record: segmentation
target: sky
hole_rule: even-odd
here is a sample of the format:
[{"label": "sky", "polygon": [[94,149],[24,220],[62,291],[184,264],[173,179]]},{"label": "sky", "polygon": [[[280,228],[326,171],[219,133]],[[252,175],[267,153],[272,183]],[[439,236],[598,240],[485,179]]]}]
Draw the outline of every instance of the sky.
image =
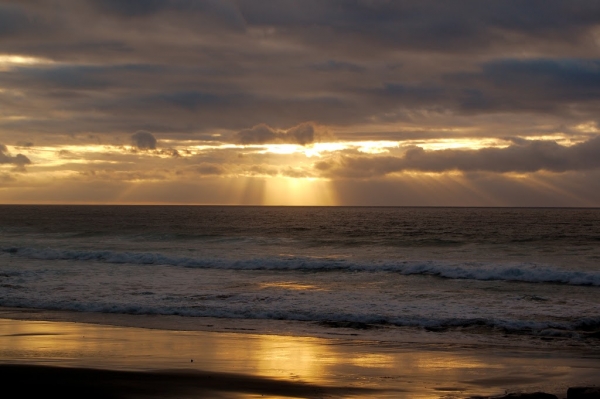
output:
[{"label": "sky", "polygon": [[596,0],[416,0],[0,0],[0,203],[111,204],[478,206],[600,206],[600,3]]}]

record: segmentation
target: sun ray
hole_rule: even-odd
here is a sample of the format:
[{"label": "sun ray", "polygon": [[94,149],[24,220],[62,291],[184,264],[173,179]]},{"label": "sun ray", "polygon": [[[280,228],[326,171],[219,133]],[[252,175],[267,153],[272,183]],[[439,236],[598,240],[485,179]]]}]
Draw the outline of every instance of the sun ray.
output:
[{"label": "sun ray", "polygon": [[294,178],[286,177],[276,177],[265,180],[265,195],[262,205],[289,205],[293,206],[306,205],[315,205],[326,206],[337,205],[337,199],[328,180],[320,179]]}]

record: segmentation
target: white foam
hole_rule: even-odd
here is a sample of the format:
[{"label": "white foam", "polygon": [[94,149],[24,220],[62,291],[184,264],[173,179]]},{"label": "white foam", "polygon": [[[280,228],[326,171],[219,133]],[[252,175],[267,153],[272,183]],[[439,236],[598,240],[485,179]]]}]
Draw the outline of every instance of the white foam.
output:
[{"label": "white foam", "polygon": [[462,279],[486,281],[494,280],[536,283],[556,283],[589,286],[600,286],[600,272],[591,271],[563,270],[531,263],[452,262],[432,261],[383,261],[367,263],[353,262],[346,259],[287,256],[268,257],[232,260],[220,258],[204,258],[167,255],[159,253],[137,252],[91,251],[25,248],[12,248],[3,248],[3,252],[16,256],[42,260],[68,260],[100,262],[114,264],[163,265],[192,268],[243,270],[284,270],[329,271],[378,272],[393,272],[405,275],[432,275],[450,279]]},{"label": "white foam", "polygon": [[492,317],[447,317],[387,315],[363,312],[358,308],[356,313],[334,313],[316,310],[281,308],[259,309],[249,306],[226,304],[219,306],[208,306],[201,309],[196,306],[170,306],[163,304],[151,306],[110,302],[111,303],[77,301],[43,300],[27,298],[0,300],[2,306],[90,312],[142,315],[175,315],[187,317],[209,317],[233,319],[282,320],[322,323],[329,323],[334,326],[347,326],[343,323],[355,323],[354,328],[384,326],[425,328],[440,332],[471,327],[498,330],[508,333],[515,333],[549,337],[579,338],[581,332],[600,329],[600,317],[592,317],[578,320],[550,321],[537,321]]}]

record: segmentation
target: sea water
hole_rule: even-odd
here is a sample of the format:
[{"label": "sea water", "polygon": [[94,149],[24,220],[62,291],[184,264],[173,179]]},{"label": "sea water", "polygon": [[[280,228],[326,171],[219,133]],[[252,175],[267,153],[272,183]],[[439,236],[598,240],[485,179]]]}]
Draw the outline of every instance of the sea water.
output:
[{"label": "sea water", "polygon": [[465,342],[487,339],[497,342],[517,342],[533,346],[557,341],[556,345],[600,349],[600,209],[288,207],[120,206],[0,206],[0,306],[88,312],[146,315],[178,315],[200,325],[206,317],[238,322],[290,323],[322,333],[353,330],[385,332],[385,339],[403,341],[409,333],[431,337],[440,343],[458,337]]}]

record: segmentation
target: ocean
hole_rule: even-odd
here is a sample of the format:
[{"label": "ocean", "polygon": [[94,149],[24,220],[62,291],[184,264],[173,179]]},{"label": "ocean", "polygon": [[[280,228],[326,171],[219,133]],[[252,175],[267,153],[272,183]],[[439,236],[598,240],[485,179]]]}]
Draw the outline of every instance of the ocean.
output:
[{"label": "ocean", "polygon": [[0,306],[65,311],[181,317],[187,327],[206,329],[235,325],[247,330],[402,342],[415,341],[457,344],[491,344],[600,350],[600,209],[329,207],[120,206],[7,206],[0,206]]}]

